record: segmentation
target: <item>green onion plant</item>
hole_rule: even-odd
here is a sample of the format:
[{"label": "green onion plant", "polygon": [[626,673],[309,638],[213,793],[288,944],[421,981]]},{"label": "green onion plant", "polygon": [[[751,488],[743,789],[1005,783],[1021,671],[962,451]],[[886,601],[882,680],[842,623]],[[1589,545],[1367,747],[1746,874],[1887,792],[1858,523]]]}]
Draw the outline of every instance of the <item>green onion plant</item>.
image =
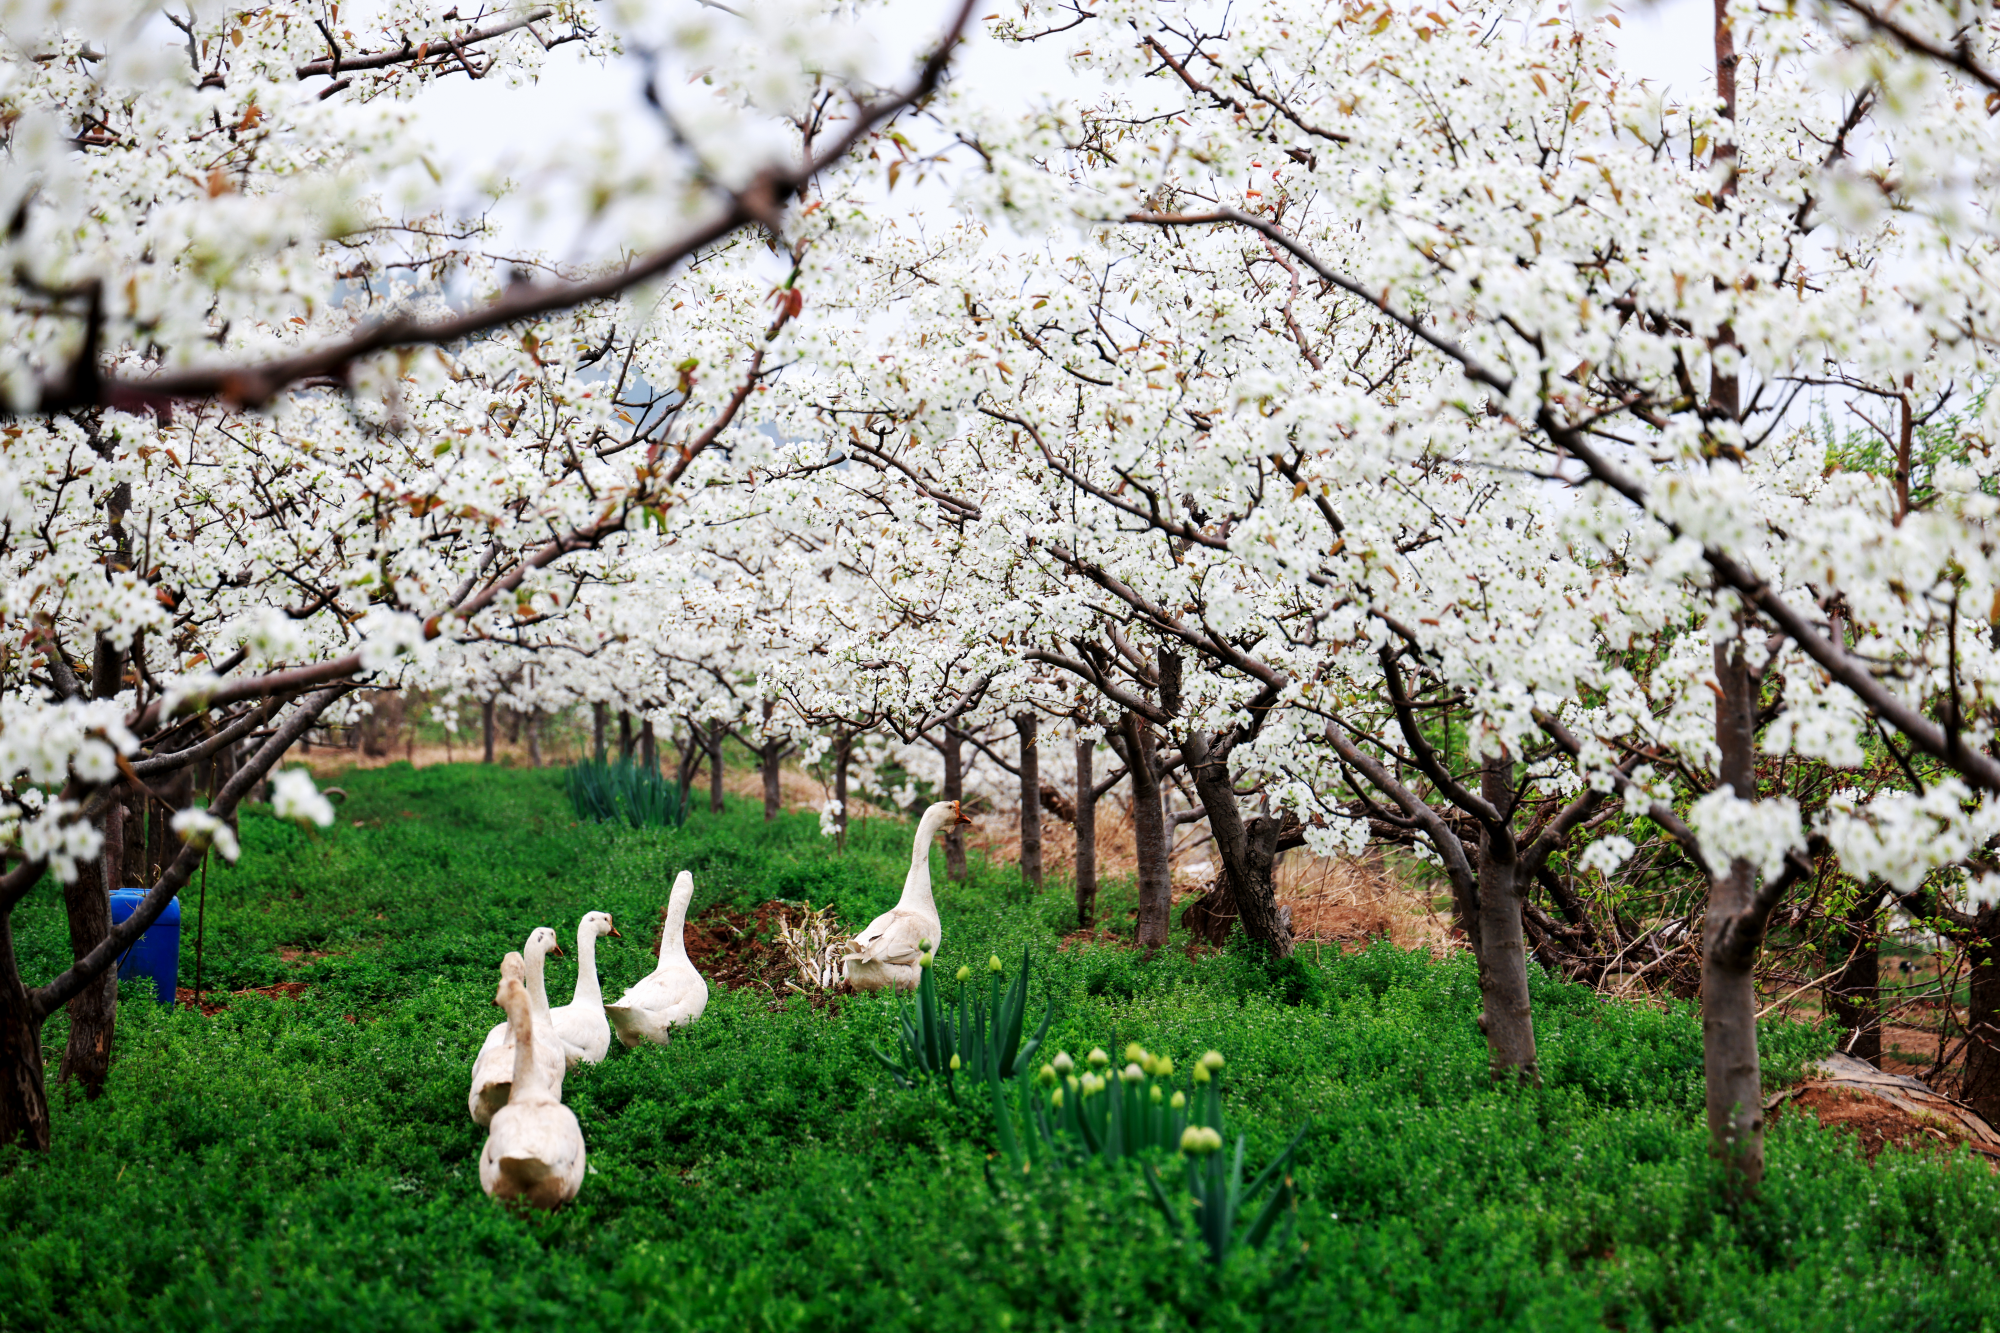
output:
[{"label": "green onion plant", "polygon": [[610,762],[593,759],[579,762],[568,770],[566,784],[569,797],[580,820],[603,823],[629,823],[633,828],[654,827],[681,828],[688,817],[678,786],[654,769],[630,762]]}]

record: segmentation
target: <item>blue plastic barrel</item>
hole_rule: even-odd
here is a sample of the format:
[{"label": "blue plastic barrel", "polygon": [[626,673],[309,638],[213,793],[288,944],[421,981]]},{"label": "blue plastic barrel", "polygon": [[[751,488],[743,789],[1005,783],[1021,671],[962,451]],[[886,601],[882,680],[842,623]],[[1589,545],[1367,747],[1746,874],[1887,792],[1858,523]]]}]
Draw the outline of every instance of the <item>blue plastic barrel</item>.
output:
[{"label": "blue plastic barrel", "polygon": [[[117,970],[120,981],[144,976],[154,980],[159,1003],[172,1006],[176,999],[181,921],[181,909],[177,897],[170,901],[161,914],[118,961]],[[114,926],[126,920],[147,895],[143,888],[125,888],[110,893],[110,915]]]}]

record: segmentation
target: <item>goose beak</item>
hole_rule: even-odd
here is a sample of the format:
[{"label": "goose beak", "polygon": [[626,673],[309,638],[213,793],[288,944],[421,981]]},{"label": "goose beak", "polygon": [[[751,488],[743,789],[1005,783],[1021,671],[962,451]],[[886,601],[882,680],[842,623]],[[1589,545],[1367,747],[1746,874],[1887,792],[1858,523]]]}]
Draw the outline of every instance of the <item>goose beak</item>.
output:
[{"label": "goose beak", "polygon": [[954,824],[968,825],[973,822],[969,815],[963,813],[962,802],[954,802]]},{"label": "goose beak", "polygon": [[615,925],[611,925],[607,920],[607,930],[610,935],[614,937],[622,938],[622,933],[616,929]]},{"label": "goose beak", "polygon": [[559,944],[551,946],[550,951],[554,956],[561,957],[566,957],[565,953],[562,949]]}]

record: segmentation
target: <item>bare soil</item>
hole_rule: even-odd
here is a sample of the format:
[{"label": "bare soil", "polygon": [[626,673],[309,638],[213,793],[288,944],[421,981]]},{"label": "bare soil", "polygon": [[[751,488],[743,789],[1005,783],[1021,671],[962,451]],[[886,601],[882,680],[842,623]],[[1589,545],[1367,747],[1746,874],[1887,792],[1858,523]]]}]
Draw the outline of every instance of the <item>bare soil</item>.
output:
[{"label": "bare soil", "polygon": [[1886,1146],[1950,1151],[1965,1143],[1992,1160],[1996,1150],[1974,1142],[1959,1125],[1927,1116],[1914,1115],[1866,1093],[1842,1088],[1811,1086],[1772,1110],[1773,1122],[1796,1107],[1812,1114],[1819,1124],[1855,1134],[1867,1159],[1872,1162]]},{"label": "bare soil", "polygon": [[[772,899],[748,911],[722,905],[711,907],[687,924],[684,939],[689,958],[711,985],[757,991],[783,1001],[800,992],[786,988],[798,975],[775,940],[780,914],[799,915],[798,906]],[[809,999],[814,1008],[835,1008],[838,992],[810,994]],[[665,915],[663,910],[651,948],[657,958],[662,942]]]},{"label": "bare soil", "polygon": [[[226,993],[233,997],[259,996],[273,1000],[285,999],[301,1000],[308,989],[307,983],[300,981],[290,981],[236,990]],[[216,992],[205,992],[199,1003],[199,1010],[205,1016],[213,1016],[222,1012],[229,1006],[227,1000],[216,998]],[[191,987],[178,987],[176,991],[176,1003],[178,1007],[196,1008],[196,991]]]}]

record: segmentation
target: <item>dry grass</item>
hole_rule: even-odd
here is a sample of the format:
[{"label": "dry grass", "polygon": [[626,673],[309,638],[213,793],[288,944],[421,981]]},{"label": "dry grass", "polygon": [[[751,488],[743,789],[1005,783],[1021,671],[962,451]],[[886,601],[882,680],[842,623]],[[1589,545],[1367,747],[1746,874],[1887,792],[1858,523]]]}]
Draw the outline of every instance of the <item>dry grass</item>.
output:
[{"label": "dry grass", "polygon": [[1292,849],[1281,860],[1276,877],[1278,902],[1291,909],[1293,936],[1301,942],[1357,948],[1376,938],[1385,938],[1402,949],[1423,949],[1440,958],[1455,948],[1447,922],[1434,910],[1430,892],[1399,873],[1379,851],[1356,858],[1326,859],[1302,849]]}]

